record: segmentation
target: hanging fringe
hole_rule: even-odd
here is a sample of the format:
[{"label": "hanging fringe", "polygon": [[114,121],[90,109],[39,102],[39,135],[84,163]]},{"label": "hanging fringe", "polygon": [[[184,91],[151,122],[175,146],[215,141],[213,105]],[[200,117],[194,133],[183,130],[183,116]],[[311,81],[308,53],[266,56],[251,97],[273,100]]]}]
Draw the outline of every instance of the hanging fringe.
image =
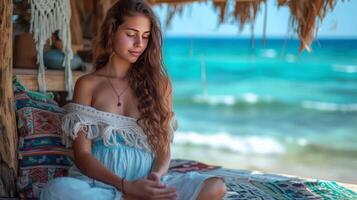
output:
[{"label": "hanging fringe", "polygon": [[69,0],[31,0],[31,13],[30,32],[33,33],[34,39],[36,44],[37,56],[37,62],[39,65],[38,81],[39,87],[40,92],[46,92],[45,73],[45,69],[43,56],[43,52],[44,46],[47,40],[50,39],[53,33],[58,30],[59,32],[59,38],[61,39],[63,46],[62,50],[65,55],[63,63],[63,67],[65,67],[65,72],[66,90],[68,93],[66,100],[71,100],[73,96],[73,85],[72,72],[70,66],[71,61],[73,58],[73,53],[71,47],[71,39],[70,26],[71,11],[70,4]]}]

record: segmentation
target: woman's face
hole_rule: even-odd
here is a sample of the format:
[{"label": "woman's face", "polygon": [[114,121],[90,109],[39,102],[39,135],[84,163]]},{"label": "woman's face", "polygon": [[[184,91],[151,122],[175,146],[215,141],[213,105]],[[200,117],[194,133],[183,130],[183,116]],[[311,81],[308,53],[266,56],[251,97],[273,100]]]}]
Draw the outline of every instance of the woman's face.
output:
[{"label": "woman's face", "polygon": [[149,18],[143,15],[136,15],[134,16],[128,16],[124,17],[124,23],[120,25],[114,35],[113,42],[113,49],[118,57],[125,60],[130,63],[135,63],[141,54],[143,53],[147,46],[150,38],[151,23]]}]

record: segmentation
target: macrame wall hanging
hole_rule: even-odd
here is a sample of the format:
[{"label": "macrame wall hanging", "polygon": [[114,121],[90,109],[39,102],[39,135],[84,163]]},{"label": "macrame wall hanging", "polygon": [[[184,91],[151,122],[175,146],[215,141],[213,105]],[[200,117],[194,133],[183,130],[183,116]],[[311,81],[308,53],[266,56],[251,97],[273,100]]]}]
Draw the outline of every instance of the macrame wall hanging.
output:
[{"label": "macrame wall hanging", "polygon": [[66,90],[68,93],[66,100],[71,100],[73,95],[73,86],[72,73],[70,65],[71,61],[73,57],[73,53],[71,47],[71,36],[70,27],[71,9],[69,0],[31,0],[31,22],[30,31],[33,35],[36,44],[37,56],[37,62],[39,65],[38,79],[39,89],[42,92],[46,92],[45,71],[44,61],[43,54],[44,46],[47,40],[50,39],[53,33],[58,30],[58,35],[63,45],[62,51],[63,51],[65,55],[63,65],[65,68],[65,74]]}]

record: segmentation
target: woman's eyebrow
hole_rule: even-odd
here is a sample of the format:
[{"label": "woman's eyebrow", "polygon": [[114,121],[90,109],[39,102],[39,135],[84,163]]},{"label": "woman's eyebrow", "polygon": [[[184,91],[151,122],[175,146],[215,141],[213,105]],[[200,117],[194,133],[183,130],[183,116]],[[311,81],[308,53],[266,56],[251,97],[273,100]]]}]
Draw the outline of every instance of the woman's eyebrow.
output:
[{"label": "woman's eyebrow", "polygon": [[[130,30],[138,32],[141,32],[139,30],[132,28],[125,28],[125,30]],[[150,31],[146,31],[143,33],[150,33]]]}]

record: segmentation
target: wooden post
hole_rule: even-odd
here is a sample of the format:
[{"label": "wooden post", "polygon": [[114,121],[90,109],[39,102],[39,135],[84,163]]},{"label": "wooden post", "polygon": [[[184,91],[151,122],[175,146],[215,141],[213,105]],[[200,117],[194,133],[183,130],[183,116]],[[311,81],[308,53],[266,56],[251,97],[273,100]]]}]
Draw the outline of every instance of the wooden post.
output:
[{"label": "wooden post", "polygon": [[[76,0],[70,0],[71,8],[71,18],[70,22],[71,32],[72,45],[72,49],[76,54],[77,50],[82,50],[83,48],[83,35],[81,27],[79,13]],[[74,47],[76,48],[73,48]]]},{"label": "wooden post", "polygon": [[101,30],[101,26],[105,18],[107,12],[110,8],[117,0],[100,0],[98,1],[94,1],[95,3],[95,21],[96,19],[95,28],[95,36],[97,35],[99,30]]},{"label": "wooden post", "polygon": [[12,20],[13,4],[12,0],[1,0],[0,3],[0,72],[0,197],[14,197],[16,194],[16,181],[18,164],[17,161],[17,142],[16,121],[14,109],[14,100],[12,78],[12,31]]}]

